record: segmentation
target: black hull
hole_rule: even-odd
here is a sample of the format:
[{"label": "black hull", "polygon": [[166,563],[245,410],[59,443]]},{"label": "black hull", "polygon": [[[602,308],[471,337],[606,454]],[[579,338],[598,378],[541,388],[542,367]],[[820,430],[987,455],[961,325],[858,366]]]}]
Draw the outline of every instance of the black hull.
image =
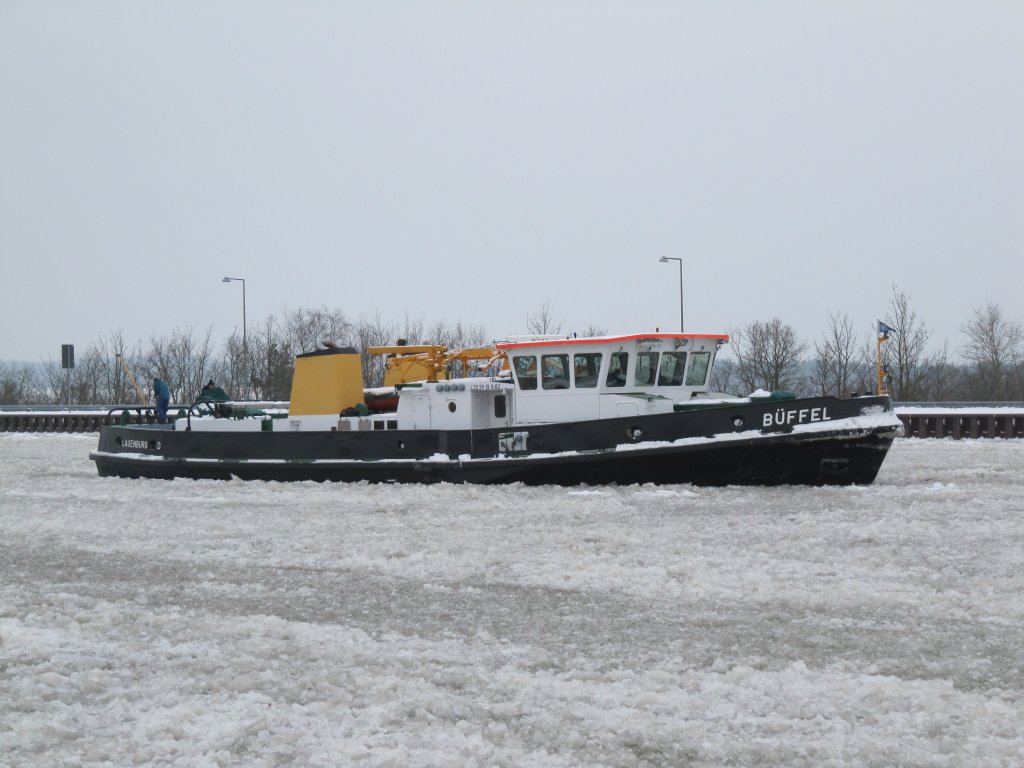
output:
[{"label": "black hull", "polygon": [[[508,483],[573,485],[693,483],[698,485],[867,484],[874,480],[893,439],[902,432],[887,397],[845,401],[819,398],[768,404],[731,405],[690,412],[587,422],[459,432],[420,431],[211,433],[174,431],[149,427],[109,427],[102,430],[99,449],[92,454],[100,475],[126,477],[305,481],[431,483]],[[773,410],[802,413],[826,409],[831,414],[827,422],[792,425],[775,423],[758,430],[741,428],[762,423]],[[527,433],[531,452],[499,453],[500,438],[513,431]],[[875,418],[857,419],[870,412]]]}]

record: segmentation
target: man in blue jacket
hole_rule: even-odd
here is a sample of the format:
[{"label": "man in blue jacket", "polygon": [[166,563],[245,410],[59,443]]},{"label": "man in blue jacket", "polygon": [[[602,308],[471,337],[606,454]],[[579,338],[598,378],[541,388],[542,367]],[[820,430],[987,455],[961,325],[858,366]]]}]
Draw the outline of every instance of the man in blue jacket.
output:
[{"label": "man in blue jacket", "polygon": [[155,378],[153,384],[156,403],[156,411],[158,423],[167,423],[166,417],[169,404],[170,396],[168,385],[161,378]]}]

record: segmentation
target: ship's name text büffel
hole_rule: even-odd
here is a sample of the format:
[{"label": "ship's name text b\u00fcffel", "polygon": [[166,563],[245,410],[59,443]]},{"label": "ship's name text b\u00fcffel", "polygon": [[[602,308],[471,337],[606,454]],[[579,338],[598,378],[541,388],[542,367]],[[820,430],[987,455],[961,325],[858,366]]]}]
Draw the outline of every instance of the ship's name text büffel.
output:
[{"label": "ship's name text b\u00fcffel", "polygon": [[781,409],[767,412],[763,415],[762,427],[780,426],[825,421],[831,420],[826,406],[820,408],[799,409],[785,410]]}]

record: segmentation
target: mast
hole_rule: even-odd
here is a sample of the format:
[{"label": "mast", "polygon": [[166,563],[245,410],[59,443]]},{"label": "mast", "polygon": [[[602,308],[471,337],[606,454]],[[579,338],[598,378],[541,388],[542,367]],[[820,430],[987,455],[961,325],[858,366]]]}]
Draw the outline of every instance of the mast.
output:
[{"label": "mast", "polygon": [[896,331],[882,321],[878,321],[877,345],[877,360],[876,364],[877,378],[877,386],[876,393],[879,395],[889,395],[888,386],[888,376],[889,372],[884,363],[882,349],[882,345],[889,340],[889,334]]}]

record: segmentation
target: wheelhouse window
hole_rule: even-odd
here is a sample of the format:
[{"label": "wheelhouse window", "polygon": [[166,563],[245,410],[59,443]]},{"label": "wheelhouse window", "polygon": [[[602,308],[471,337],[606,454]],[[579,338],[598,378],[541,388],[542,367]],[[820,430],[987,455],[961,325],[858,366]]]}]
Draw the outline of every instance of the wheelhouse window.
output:
[{"label": "wheelhouse window", "polygon": [[553,354],[551,355],[542,355],[542,387],[547,390],[569,388],[569,354]]},{"label": "wheelhouse window", "polygon": [[686,364],[687,353],[683,352],[664,352],[661,356],[658,378],[658,386],[681,386],[684,379],[684,372]]},{"label": "wheelhouse window", "polygon": [[686,384],[689,386],[702,386],[707,380],[710,358],[710,352],[695,352],[690,355],[690,366],[686,378]]},{"label": "wheelhouse window", "polygon": [[659,352],[645,351],[637,354],[636,368],[634,382],[635,386],[649,386],[654,385],[656,377]]},{"label": "wheelhouse window", "polygon": [[593,388],[597,386],[602,359],[602,355],[599,353],[574,354],[574,379],[576,388]]},{"label": "wheelhouse window", "polygon": [[537,389],[537,361],[536,356],[513,356],[513,364],[520,389],[525,390],[533,390]]},{"label": "wheelhouse window", "polygon": [[626,382],[626,375],[628,364],[628,353],[624,352],[615,352],[610,354],[610,361],[605,383],[607,387],[624,387]]}]

